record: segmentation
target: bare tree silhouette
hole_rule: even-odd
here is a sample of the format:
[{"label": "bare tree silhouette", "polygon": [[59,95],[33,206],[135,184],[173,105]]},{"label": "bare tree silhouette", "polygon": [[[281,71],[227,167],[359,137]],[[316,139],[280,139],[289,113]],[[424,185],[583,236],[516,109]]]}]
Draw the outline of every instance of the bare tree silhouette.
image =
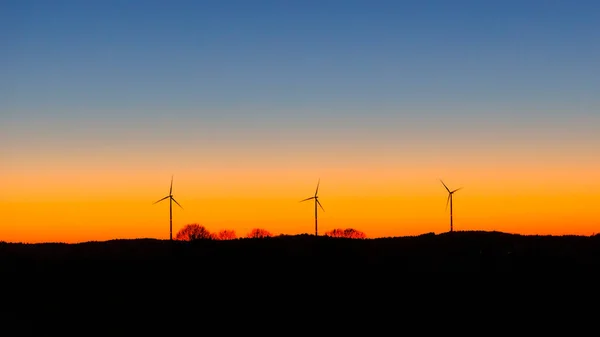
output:
[{"label": "bare tree silhouette", "polygon": [[191,224],[187,224],[175,235],[175,240],[190,241],[198,240],[203,239],[213,239],[213,234],[203,226],[196,223]]},{"label": "bare tree silhouette", "polygon": [[214,235],[215,239],[220,240],[229,240],[236,239],[237,237],[236,232],[233,230],[222,230],[220,231]]},{"label": "bare tree silhouette", "polygon": [[272,234],[268,231],[264,229],[256,228],[252,229],[247,235],[248,238],[261,238],[272,237]]},{"label": "bare tree silhouette", "polygon": [[347,238],[363,239],[366,238],[366,234],[363,232],[352,228],[349,228],[345,229],[334,229],[330,231],[325,233],[326,236],[334,237]]}]

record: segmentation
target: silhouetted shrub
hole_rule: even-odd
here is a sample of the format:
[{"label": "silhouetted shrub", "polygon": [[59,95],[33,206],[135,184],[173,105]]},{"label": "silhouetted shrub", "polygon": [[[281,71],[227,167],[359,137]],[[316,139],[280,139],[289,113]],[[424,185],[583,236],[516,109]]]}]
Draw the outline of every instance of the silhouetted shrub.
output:
[{"label": "silhouetted shrub", "polygon": [[264,229],[256,228],[254,229],[252,229],[247,235],[248,238],[261,238],[272,237],[272,234],[268,231]]},{"label": "silhouetted shrub", "polygon": [[176,234],[175,239],[185,241],[191,241],[203,239],[213,239],[213,235],[205,227],[195,223],[191,224],[187,224]]},{"label": "silhouetted shrub", "polygon": [[229,240],[236,239],[237,237],[236,232],[233,230],[221,230],[221,231],[214,235],[215,239],[220,240]]},{"label": "silhouetted shrub", "polygon": [[347,238],[363,239],[366,238],[366,234],[364,232],[356,230],[352,228],[349,228],[345,229],[335,229],[325,233],[326,236],[334,237]]}]

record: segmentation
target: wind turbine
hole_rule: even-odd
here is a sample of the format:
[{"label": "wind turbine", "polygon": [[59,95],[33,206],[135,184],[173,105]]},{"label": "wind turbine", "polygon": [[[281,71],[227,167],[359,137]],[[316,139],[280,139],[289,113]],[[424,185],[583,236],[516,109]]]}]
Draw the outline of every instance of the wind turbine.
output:
[{"label": "wind turbine", "polygon": [[153,203],[154,204],[155,204],[166,199],[169,199],[170,211],[170,239],[172,242],[172,203],[175,202],[179,207],[183,208],[174,198],[172,194],[173,180],[173,176],[172,176],[169,194],[163,198]]},{"label": "wind turbine", "polygon": [[446,208],[447,210],[448,204],[449,202],[450,206],[450,232],[454,231],[453,230],[453,214],[452,209],[453,211],[452,202],[452,198],[454,193],[459,190],[463,188],[462,187],[451,191],[444,183],[440,178],[440,180],[448,192],[449,193],[447,201]]},{"label": "wind turbine", "polygon": [[313,199],[315,200],[314,206],[315,208],[315,236],[318,236],[318,209],[317,204],[324,212],[324,209],[318,199],[318,191],[320,182],[319,178],[314,196],[305,199],[300,201],[301,202],[307,201]]}]

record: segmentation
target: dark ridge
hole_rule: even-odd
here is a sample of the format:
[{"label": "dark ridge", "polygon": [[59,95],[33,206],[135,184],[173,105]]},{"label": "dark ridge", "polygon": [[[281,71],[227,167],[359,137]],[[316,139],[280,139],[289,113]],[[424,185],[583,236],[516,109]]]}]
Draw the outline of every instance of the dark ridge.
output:
[{"label": "dark ridge", "polygon": [[[406,310],[430,315],[441,308],[479,299],[486,300],[466,308],[480,312],[490,312],[509,305],[514,310],[530,308],[536,295],[541,310],[544,297],[551,290],[553,300],[562,299],[560,286],[550,290],[549,283],[587,271],[593,275],[600,270],[600,236],[528,236],[496,232],[458,232],[372,239],[347,239],[308,235],[286,235],[257,239],[174,241],[152,239],[112,240],[103,242],[26,244],[22,243],[0,243],[0,276],[4,289],[2,324],[6,336],[103,336],[116,335],[143,336],[161,333],[171,336],[198,332],[198,324],[209,326],[220,320],[247,318],[290,317],[307,308],[321,312],[321,317],[343,313],[351,318],[359,312],[364,317],[374,314],[403,317]],[[481,276],[469,277],[417,276],[417,272],[507,272],[527,272],[527,277],[516,278],[518,285],[509,278],[495,276],[493,280]],[[264,326],[251,324],[243,331],[265,332]],[[298,316],[292,326],[305,324],[306,316]],[[354,334],[354,324],[348,324],[347,333]],[[573,295],[574,287],[566,287],[573,298],[583,298]],[[581,286],[588,293],[593,293],[593,288]],[[518,304],[525,300],[529,307]]]},{"label": "dark ridge", "polygon": [[507,271],[598,269],[600,252],[600,236],[555,236],[525,235],[479,231],[456,231],[439,234],[430,233],[414,236],[365,239],[349,239],[307,235],[284,235],[267,238],[254,239],[175,241],[152,239],[119,239],[100,242],[94,241],[74,244],[58,243],[27,244],[21,243],[0,243],[0,260],[6,272],[19,269],[40,270],[62,267],[72,270],[76,268],[111,268],[124,267],[143,270],[146,266],[173,268],[201,263],[204,269],[213,268],[243,269],[249,265],[269,270],[295,268],[301,266],[328,266],[334,269],[341,266],[354,268],[373,267],[388,267],[408,271],[479,271],[484,270]]}]

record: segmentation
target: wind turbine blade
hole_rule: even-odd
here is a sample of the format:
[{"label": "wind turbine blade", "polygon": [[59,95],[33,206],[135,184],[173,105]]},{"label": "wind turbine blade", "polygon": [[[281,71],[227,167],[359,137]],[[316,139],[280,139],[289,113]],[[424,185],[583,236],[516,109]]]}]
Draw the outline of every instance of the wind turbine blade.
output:
[{"label": "wind turbine blade", "polygon": [[153,203],[154,204],[158,203],[159,202],[168,198],[170,197],[168,196],[165,197]]},{"label": "wind turbine blade", "polygon": [[323,211],[325,211],[320,202],[317,198],[316,201],[319,206],[320,206]]},{"label": "wind turbine blade", "polygon": [[462,187],[457,189],[456,189],[451,192],[452,193],[453,193],[457,191],[462,189]]},{"label": "wind turbine blade", "polygon": [[299,201],[301,202],[310,200],[316,198],[314,197],[311,197],[307,198],[303,200]]},{"label": "wind turbine blade", "polygon": [[171,196],[171,200],[173,200],[177,205],[183,209],[183,207],[172,197]]},{"label": "wind turbine blade", "polygon": [[451,194],[449,194],[447,199],[446,208],[445,209],[447,210],[449,202],[450,202]]},{"label": "wind turbine blade", "polygon": [[173,174],[172,177],[170,186],[170,190],[169,195],[172,195],[172,191],[173,181]]},{"label": "wind turbine blade", "polygon": [[315,193],[315,196],[317,196],[318,191],[320,182],[320,178],[319,178]]},{"label": "wind turbine blade", "polygon": [[446,186],[444,182],[440,179],[441,182],[448,192],[450,192],[449,188]]}]

